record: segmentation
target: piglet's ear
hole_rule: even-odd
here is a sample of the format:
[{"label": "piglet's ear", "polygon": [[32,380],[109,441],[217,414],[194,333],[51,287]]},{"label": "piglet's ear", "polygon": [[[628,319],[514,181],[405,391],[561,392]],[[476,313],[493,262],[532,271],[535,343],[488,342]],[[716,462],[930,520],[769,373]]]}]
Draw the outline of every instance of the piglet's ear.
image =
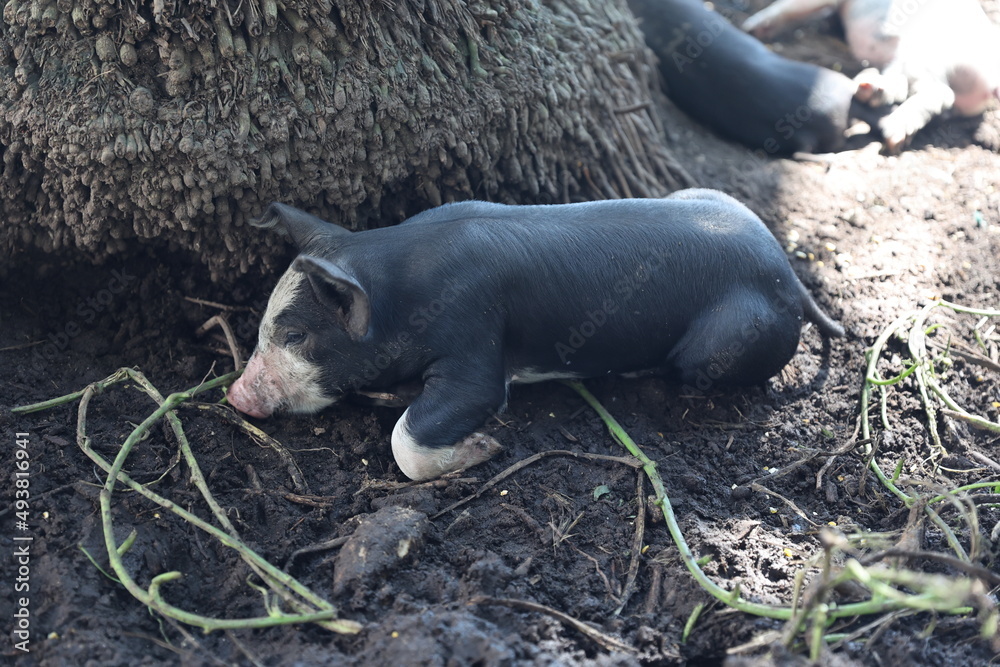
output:
[{"label": "piglet's ear", "polygon": [[301,255],[292,262],[292,269],[304,273],[320,302],[329,305],[341,318],[347,332],[355,341],[361,338],[368,332],[371,316],[370,300],[365,290],[356,280],[337,265],[324,259],[306,255]]},{"label": "piglet's ear", "polygon": [[251,225],[260,228],[273,228],[283,233],[288,234],[299,250],[303,249],[315,240],[324,238],[332,239],[351,234],[348,230],[323,220],[294,207],[278,202],[270,204],[259,218],[250,221]]}]

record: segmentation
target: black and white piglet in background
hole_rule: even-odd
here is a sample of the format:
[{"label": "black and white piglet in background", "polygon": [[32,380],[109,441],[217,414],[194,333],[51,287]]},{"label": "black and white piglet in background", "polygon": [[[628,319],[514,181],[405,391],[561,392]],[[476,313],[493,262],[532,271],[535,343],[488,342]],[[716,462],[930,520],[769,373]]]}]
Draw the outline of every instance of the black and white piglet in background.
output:
[{"label": "black and white piglet in background", "polygon": [[820,12],[839,11],[847,41],[855,58],[872,66],[856,76],[859,100],[875,105],[900,105],[878,122],[887,147],[894,152],[934,117],[950,110],[969,117],[982,113],[994,99],[1000,97],[1000,28],[990,22],[978,0],[779,0],[746,20],[742,28],[760,37],[772,36],[784,28]]},{"label": "black and white piglet in background", "polygon": [[391,439],[395,459],[404,474],[419,481],[485,461],[500,447],[493,438],[475,431],[506,404],[508,384],[654,370],[703,390],[715,383],[758,384],[777,374],[795,353],[804,315],[829,336],[843,335],[843,329],[821,311],[792,270],[783,249],[756,215],[731,197],[712,190],[684,190],[664,199],[615,200],[562,205],[512,206],[474,201],[439,206],[396,226],[353,233],[284,204],[272,204],[257,225],[285,229],[301,252],[273,290],[260,327],[258,345],[240,379],[229,388],[228,402],[250,416],[265,417],[278,410],[314,412],[359,389],[388,390],[405,381],[421,381],[424,389],[396,423]]},{"label": "black and white piglet in background", "polygon": [[630,8],[639,21],[648,46],[658,56],[668,95],[679,108],[724,136],[769,155],[787,155],[835,151],[842,147],[857,84],[844,75],[822,67],[789,59],[775,53],[755,38],[743,32],[717,13],[706,8],[702,0],[628,0]]}]

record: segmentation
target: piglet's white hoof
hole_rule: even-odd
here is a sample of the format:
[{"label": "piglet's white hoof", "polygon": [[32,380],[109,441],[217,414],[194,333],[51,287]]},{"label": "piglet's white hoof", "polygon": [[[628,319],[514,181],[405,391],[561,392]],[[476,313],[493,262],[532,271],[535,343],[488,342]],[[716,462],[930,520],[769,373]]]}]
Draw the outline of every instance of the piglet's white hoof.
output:
[{"label": "piglet's white hoof", "polygon": [[455,445],[452,462],[454,471],[461,470],[486,461],[490,459],[502,450],[500,443],[493,437],[479,432],[474,432]]},{"label": "piglet's white hoof", "polygon": [[395,460],[400,469],[406,476],[415,481],[425,481],[452,472],[465,469],[490,459],[503,448],[495,438],[476,431],[449,447],[427,447],[416,442],[410,434],[405,413],[397,423],[392,434],[392,448]]},{"label": "piglet's white hoof", "polygon": [[477,431],[450,447],[442,448],[420,447],[411,451],[409,456],[401,458],[394,445],[394,453],[401,470],[414,481],[421,481],[435,478],[453,472],[460,471],[488,460],[502,449],[498,441],[490,436]]},{"label": "piglet's white hoof", "polygon": [[862,103],[866,103],[872,106],[880,106],[882,103],[881,73],[875,68],[867,68],[859,73],[854,80],[858,87],[855,95],[855,99]]},{"label": "piglet's white hoof", "polygon": [[908,142],[910,135],[906,126],[905,119],[898,118],[895,114],[890,114],[882,119],[879,124],[880,129],[883,135],[886,154],[898,154]]},{"label": "piglet's white hoof", "polygon": [[905,76],[898,73],[886,74],[875,68],[867,68],[859,73],[854,79],[857,88],[854,99],[874,107],[879,107],[903,103],[909,97],[909,81]]}]

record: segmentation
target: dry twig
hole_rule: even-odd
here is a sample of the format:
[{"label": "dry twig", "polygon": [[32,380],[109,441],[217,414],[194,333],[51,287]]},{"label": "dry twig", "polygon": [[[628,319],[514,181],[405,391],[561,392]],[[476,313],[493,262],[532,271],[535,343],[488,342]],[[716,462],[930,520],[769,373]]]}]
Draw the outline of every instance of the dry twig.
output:
[{"label": "dry twig", "polygon": [[[594,641],[608,651],[620,651],[632,654],[639,652],[635,648],[580,621],[564,613],[550,607],[529,601],[483,596],[476,596],[469,600],[469,604],[486,605],[498,605],[546,614],[573,628]],[[679,653],[676,658],[680,658]]]},{"label": "dry twig", "polygon": [[605,461],[623,464],[635,468],[641,468],[641,463],[633,457],[620,457],[592,454],[567,450],[550,450],[544,452],[540,452],[514,464],[488,481],[474,494],[462,499],[433,515],[431,519],[436,519],[445,514],[458,508],[479,497],[505,479],[523,468],[549,456],[566,456],[593,461]]}]

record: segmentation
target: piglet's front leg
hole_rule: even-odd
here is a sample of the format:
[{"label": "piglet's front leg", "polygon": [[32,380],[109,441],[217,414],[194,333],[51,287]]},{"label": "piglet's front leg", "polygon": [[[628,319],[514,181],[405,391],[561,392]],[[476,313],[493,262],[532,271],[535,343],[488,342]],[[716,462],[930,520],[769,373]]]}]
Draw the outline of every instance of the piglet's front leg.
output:
[{"label": "piglet's front leg", "polygon": [[422,445],[414,438],[407,423],[407,410],[397,423],[392,434],[392,450],[397,464],[405,475],[415,481],[423,481],[468,468],[488,460],[502,449],[498,441],[491,436],[478,432],[474,432],[450,446],[440,447],[430,447]]},{"label": "piglet's front leg", "polygon": [[396,423],[391,438],[393,455],[402,472],[411,479],[418,481],[430,479],[484,462],[501,450],[500,444],[491,436],[475,431],[492,415],[502,408],[507,395],[502,370],[485,371],[471,362],[467,364],[447,364],[445,369],[434,369],[426,381],[423,392]]},{"label": "piglet's front leg", "polygon": [[890,152],[898,152],[911,137],[926,126],[933,118],[952,108],[955,100],[954,92],[946,83],[933,81],[917,82],[914,86],[914,94],[890,113],[879,121],[879,126],[884,138],[886,149]]}]

